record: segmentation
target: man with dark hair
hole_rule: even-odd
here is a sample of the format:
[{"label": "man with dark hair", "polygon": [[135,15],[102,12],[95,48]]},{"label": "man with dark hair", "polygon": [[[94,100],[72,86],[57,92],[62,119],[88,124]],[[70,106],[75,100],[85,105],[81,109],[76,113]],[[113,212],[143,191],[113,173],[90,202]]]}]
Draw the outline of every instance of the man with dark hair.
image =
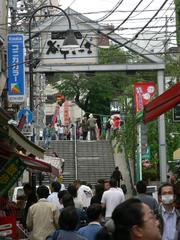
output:
[{"label": "man with dark hair", "polygon": [[47,201],[47,197],[49,196],[49,190],[47,186],[43,185],[39,187],[38,186],[37,192],[38,198],[38,202],[34,204],[29,208],[26,222],[27,228],[31,231],[30,235],[30,239],[33,240],[42,240],[46,239],[46,237],[54,231],[58,225],[58,221],[60,213],[56,205]]},{"label": "man with dark hair", "polygon": [[68,192],[67,190],[63,190],[58,193],[58,198],[61,205],[63,205],[62,201],[62,197]]},{"label": "man with dark hair", "polygon": [[136,185],[136,189],[138,194],[138,198],[143,202],[149,206],[153,211],[156,211],[158,207],[158,205],[156,199],[155,199],[151,196],[147,194],[146,193],[147,187],[146,182],[141,180],[142,181],[138,181]]},{"label": "man with dark hair", "polygon": [[159,187],[158,192],[159,202],[160,200],[161,204],[159,208],[159,213],[162,221],[161,221],[163,232],[162,240],[173,239],[180,239],[180,215],[179,211],[175,209],[175,194],[173,185],[169,183],[165,183]]},{"label": "man with dark hair", "polygon": [[81,235],[85,237],[89,240],[95,240],[96,235],[97,233],[101,228],[101,224],[102,214],[102,208],[100,204],[96,203],[91,205],[87,208],[87,217],[88,215],[89,224],[86,226],[79,229],[78,232]]},{"label": "man with dark hair", "polygon": [[116,169],[114,170],[111,177],[117,181],[117,186],[120,187],[120,180],[123,180],[122,173],[120,171],[118,166],[114,168]]},{"label": "man with dark hair", "polygon": [[71,195],[73,198],[74,203],[76,208],[83,208],[83,203],[77,196],[77,189],[75,185],[71,184],[68,186],[68,191]]},{"label": "man with dark hair", "polygon": [[24,211],[24,215],[23,224],[25,228],[26,226],[26,220],[28,212],[29,207],[32,205],[37,202],[37,198],[36,194],[33,189],[31,185],[29,183],[25,183],[27,184],[24,184],[23,189],[25,194],[27,198],[25,207]]},{"label": "man with dark hair", "polygon": [[69,192],[65,192],[62,194],[62,198],[60,195],[61,191],[58,195],[59,199],[63,205],[63,206],[65,208],[61,209],[61,212],[65,210],[63,209],[70,206],[75,207],[76,211],[78,214],[79,218],[78,223],[76,227],[76,231],[77,230],[82,226],[84,226],[87,222],[88,218],[87,220],[87,215],[85,210],[81,208],[76,208],[74,203],[73,198]]},{"label": "man with dark hair", "polygon": [[51,192],[52,193],[48,196],[47,200],[52,203],[53,203],[60,209],[63,207],[60,203],[58,198],[58,194],[61,189],[61,184],[59,182],[55,181],[53,182],[52,182],[50,186]]},{"label": "man with dark hair", "polygon": [[103,193],[101,201],[102,207],[106,209],[105,212],[105,219],[106,221],[110,219],[113,211],[116,206],[121,203],[125,200],[125,197],[123,192],[122,189],[117,187],[117,181],[115,179],[111,179],[110,182],[110,189],[106,191]]},{"label": "man with dark hair", "polygon": [[85,240],[87,239],[81,236],[75,231],[78,221],[78,215],[75,208],[71,206],[70,206],[68,207],[67,207],[62,211],[61,216],[59,219],[59,225],[60,229],[55,231],[54,233],[47,238],[45,239],[50,240],[56,240],[60,239],[67,240]]}]

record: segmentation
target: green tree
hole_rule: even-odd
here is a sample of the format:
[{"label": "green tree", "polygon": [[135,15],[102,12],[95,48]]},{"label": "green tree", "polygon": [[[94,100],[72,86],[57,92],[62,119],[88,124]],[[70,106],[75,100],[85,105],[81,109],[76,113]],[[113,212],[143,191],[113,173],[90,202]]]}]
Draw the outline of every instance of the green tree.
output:
[{"label": "green tree", "polygon": [[[52,84],[64,95],[67,99],[74,100],[77,105],[86,112],[90,112],[98,114],[109,114],[109,109],[110,101],[117,96],[122,93],[124,87],[127,81],[127,77],[126,73],[114,72],[104,72],[96,73],[92,73],[66,74],[58,74],[60,73],[54,75]],[[99,50],[99,59],[100,63],[106,64],[114,62],[119,63],[123,63],[126,58],[127,60],[126,52],[125,52],[112,46],[107,51],[103,49]],[[108,53],[108,57],[107,58],[107,53]]]}]

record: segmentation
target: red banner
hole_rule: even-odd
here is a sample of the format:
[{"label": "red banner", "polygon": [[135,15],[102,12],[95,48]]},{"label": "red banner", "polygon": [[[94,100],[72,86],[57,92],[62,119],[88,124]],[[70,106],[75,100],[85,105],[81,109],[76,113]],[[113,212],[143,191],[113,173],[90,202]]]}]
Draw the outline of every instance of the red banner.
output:
[{"label": "red banner", "polygon": [[56,106],[55,112],[53,116],[52,121],[50,128],[52,128],[54,125],[56,121],[57,116],[59,113],[60,107],[61,106],[57,105]]},{"label": "red banner", "polygon": [[134,93],[136,109],[136,112],[140,112],[144,106],[145,105],[150,101],[153,96],[155,92],[155,83],[153,82],[138,82],[134,84]]},{"label": "red banner", "polygon": [[65,101],[64,106],[64,124],[66,127],[69,123],[69,108],[68,101]]}]

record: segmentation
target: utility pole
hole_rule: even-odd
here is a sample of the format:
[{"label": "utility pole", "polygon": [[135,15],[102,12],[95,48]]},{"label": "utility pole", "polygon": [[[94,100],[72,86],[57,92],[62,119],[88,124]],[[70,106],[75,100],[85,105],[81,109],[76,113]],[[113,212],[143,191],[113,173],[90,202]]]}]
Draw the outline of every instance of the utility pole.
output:
[{"label": "utility pole", "polygon": [[[178,0],[174,0],[175,6],[176,22],[176,32],[177,48],[177,61],[180,68],[180,26],[179,28],[180,24],[180,1]],[[180,81],[180,77],[177,77],[177,82],[179,82]]]},{"label": "utility pole", "polygon": [[2,25],[2,27],[0,29],[0,35],[4,38],[2,39],[6,39],[7,33],[7,28],[8,16],[7,12],[8,14],[7,1],[5,0],[1,1],[0,2],[0,22]]},{"label": "utility pole", "polygon": [[8,14],[7,1],[5,0],[1,1],[0,2],[0,21],[1,25],[0,30],[0,96],[3,95],[3,96],[0,101],[0,106],[4,106],[7,105],[7,96],[6,98],[7,93],[5,90],[3,93],[3,90],[5,86],[7,77],[6,76],[6,72],[5,55],[5,40],[7,36],[8,16]]},{"label": "utility pole", "polygon": [[16,30],[16,20],[17,6],[17,0],[10,0],[9,2],[9,6],[11,17],[11,33],[15,32]]}]

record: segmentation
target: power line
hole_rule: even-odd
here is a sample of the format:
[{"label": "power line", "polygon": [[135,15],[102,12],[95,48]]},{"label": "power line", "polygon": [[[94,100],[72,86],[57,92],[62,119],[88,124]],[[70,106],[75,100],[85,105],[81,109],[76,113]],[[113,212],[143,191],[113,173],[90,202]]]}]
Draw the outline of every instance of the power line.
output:
[{"label": "power line", "polygon": [[103,21],[114,13],[118,7],[122,4],[124,0],[119,1],[115,6],[114,6],[112,10],[107,13],[106,14],[106,15],[94,21],[99,22]]},{"label": "power line", "polygon": [[[80,14],[86,15],[91,14],[95,15],[93,14],[108,13],[108,11],[92,11],[94,12],[90,11],[92,12],[83,12]],[[127,13],[131,12],[131,10],[116,10],[117,13]],[[146,12],[155,12],[159,9],[148,9],[146,10],[144,11]],[[138,10],[134,11],[135,13],[138,12],[142,12],[142,8],[141,10]],[[72,15],[79,15],[79,13],[72,13],[74,14],[69,14]],[[174,10],[174,8],[173,8],[169,10]],[[166,10],[165,8],[164,10]]]},{"label": "power line", "polygon": [[128,19],[135,11],[138,7],[144,0],[140,0],[133,10],[131,11],[129,15],[125,18],[121,24],[120,24],[114,29],[108,33],[106,34],[109,35],[119,29]]},{"label": "power line", "polygon": [[[147,6],[138,13],[132,17],[130,18],[134,18],[139,15],[147,9],[154,1],[155,0],[152,0]],[[130,20],[130,19],[129,18],[129,20]]]},{"label": "power line", "polygon": [[135,40],[141,32],[143,32],[144,29],[147,28],[147,27],[151,22],[158,14],[160,11],[168,1],[169,0],[165,0],[161,6],[158,10],[152,17],[144,26],[145,27],[142,27],[140,31],[136,33],[136,34],[132,39],[127,41],[123,44],[121,44],[121,47],[126,45],[126,44]]},{"label": "power line", "polygon": [[[164,26],[162,26],[160,30],[155,34],[154,34],[152,38],[156,36],[157,36],[157,34],[161,32],[162,29],[166,26],[167,26],[167,23],[170,18],[171,18],[172,14],[174,14],[174,11],[168,19],[166,19],[166,22]],[[146,45],[143,50],[145,50],[148,46],[150,43],[151,39],[149,39],[147,44]],[[167,35],[167,32],[166,33]],[[154,47],[155,47],[155,46],[154,45]]]}]

